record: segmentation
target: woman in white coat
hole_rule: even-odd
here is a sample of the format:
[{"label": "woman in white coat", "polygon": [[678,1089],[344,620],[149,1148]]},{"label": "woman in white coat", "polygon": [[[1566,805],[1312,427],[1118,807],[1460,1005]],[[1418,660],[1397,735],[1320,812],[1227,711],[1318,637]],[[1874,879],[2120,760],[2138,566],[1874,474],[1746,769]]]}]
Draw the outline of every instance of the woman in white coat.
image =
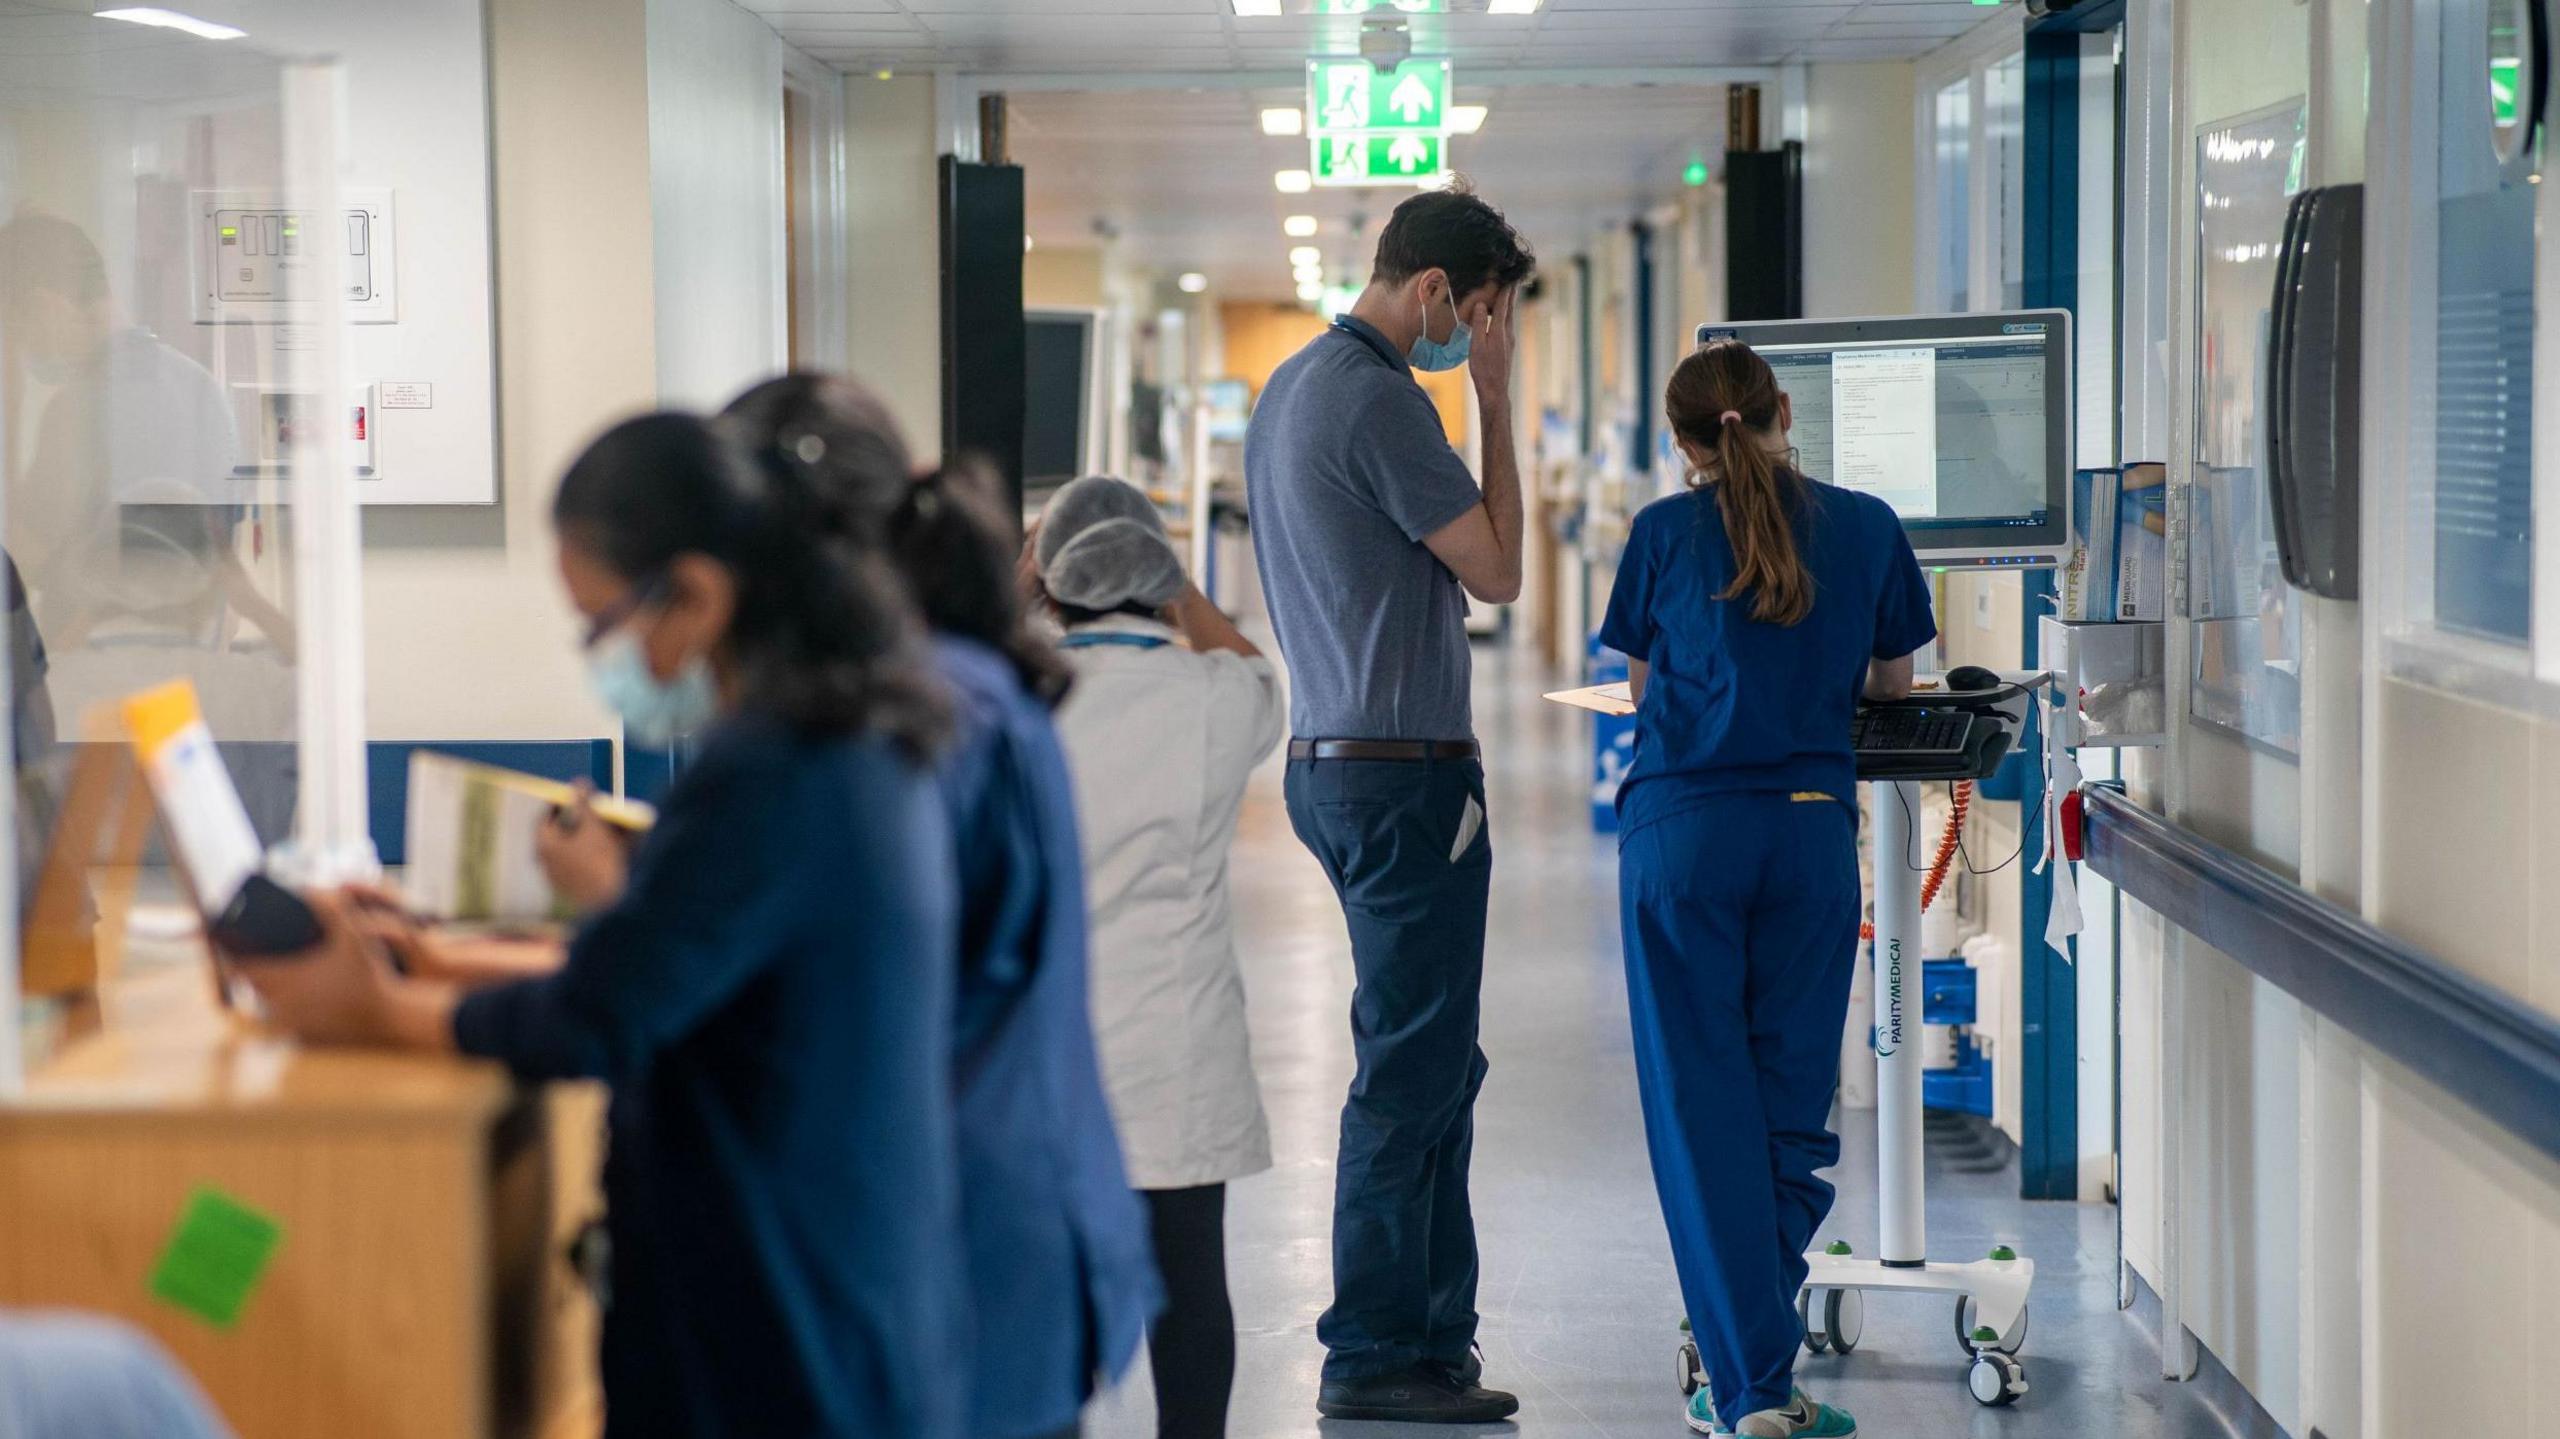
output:
[{"label": "woman in white coat", "polygon": [[1027,557],[1041,591],[1066,632],[1062,643],[1076,677],[1056,720],[1076,787],[1091,913],[1091,988],[1095,1036],[1130,1179],[1147,1202],[1168,1305],[1149,1333],[1160,1439],[1213,1439],[1224,1432],[1236,1344],[1224,1273],[1224,1184],[1271,1167],[1270,1140],[1252,1064],[1230,914],[1227,860],[1249,774],[1280,740],[1286,716],[1274,668],[1187,579],[1151,501],[1120,479],[1092,477],[1069,484],[1051,500]]}]

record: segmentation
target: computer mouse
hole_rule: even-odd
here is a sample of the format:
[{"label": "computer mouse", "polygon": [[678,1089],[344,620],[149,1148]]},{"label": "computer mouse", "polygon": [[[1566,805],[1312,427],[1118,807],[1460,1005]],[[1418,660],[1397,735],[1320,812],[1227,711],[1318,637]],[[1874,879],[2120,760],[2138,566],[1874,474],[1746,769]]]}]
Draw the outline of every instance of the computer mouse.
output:
[{"label": "computer mouse", "polygon": [[1951,692],[1981,692],[1999,688],[2003,682],[1993,670],[1977,665],[1961,665],[1947,672],[1943,677],[1946,688]]}]

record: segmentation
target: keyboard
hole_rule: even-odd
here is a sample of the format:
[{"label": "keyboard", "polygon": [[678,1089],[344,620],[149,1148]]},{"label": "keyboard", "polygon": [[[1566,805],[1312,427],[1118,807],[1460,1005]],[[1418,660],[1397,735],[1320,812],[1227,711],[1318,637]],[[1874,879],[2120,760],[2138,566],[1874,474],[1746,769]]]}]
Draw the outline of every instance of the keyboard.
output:
[{"label": "keyboard", "polygon": [[1974,732],[1976,716],[1962,711],[1919,707],[1868,707],[1857,710],[1853,724],[1853,748],[1860,756],[1960,756],[1966,753]]}]

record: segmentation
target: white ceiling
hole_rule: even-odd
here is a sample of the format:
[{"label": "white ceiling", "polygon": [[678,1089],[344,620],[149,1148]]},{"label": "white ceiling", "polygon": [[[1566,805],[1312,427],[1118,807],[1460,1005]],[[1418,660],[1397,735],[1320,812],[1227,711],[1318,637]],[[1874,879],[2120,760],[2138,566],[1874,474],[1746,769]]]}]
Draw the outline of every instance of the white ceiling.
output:
[{"label": "white ceiling", "polygon": [[[1360,17],[1306,14],[1313,0],[1287,0],[1288,16],[1240,19],[1228,0],[740,0],[794,44],[845,69],[949,65],[972,70],[1103,72],[1262,70],[1295,66],[1311,53],[1350,51],[1356,46]],[[1983,20],[1989,11],[1966,0],[1550,0],[1528,16],[1463,13],[1411,16],[1415,49],[1455,56],[1462,78],[1469,68],[1754,65],[1790,60],[1902,59],[1931,49]],[[1482,12],[1485,0],[1452,0],[1453,11]]]},{"label": "white ceiling", "polygon": [[[1238,18],[1231,0],[738,0],[805,52],[852,73],[941,67],[983,75],[1044,76],[1009,89],[1009,158],[1026,167],[1032,236],[1040,245],[1085,246],[1108,233],[1138,265],[1205,272],[1223,296],[1291,299],[1288,248],[1313,242],[1324,254],[1329,281],[1362,279],[1377,223],[1408,191],[1384,189],[1278,194],[1272,174],[1308,164],[1306,141],[1262,136],[1258,111],[1303,103],[1302,70],[1309,55],[1356,52],[1363,17],[1311,14],[1321,0],[1285,0],[1285,17]],[[1725,97],[1711,70],[1782,63],[1910,59],[1934,49],[2000,13],[1967,0],[1548,0],[1531,16],[1485,14],[1487,0],[1450,0],[1451,14],[1409,16],[1414,51],[1452,56],[1458,103],[1490,106],[1482,133],[1450,140],[1450,159],[1546,253],[1559,260],[1603,224],[1637,215],[1677,193],[1689,160],[1721,161]],[[1313,241],[1284,238],[1280,221],[1289,214],[1318,215],[1324,232]]]},{"label": "white ceiling", "polygon": [[[1167,271],[1201,270],[1226,297],[1292,299],[1288,249],[1312,243],[1322,252],[1329,281],[1352,284],[1363,278],[1378,224],[1410,188],[1347,189],[1284,196],[1272,185],[1274,172],[1308,164],[1306,140],[1264,137],[1258,129],[1259,106],[1293,104],[1291,91],[1026,92],[1009,99],[1010,158],[1025,166],[1031,236],[1043,245],[1092,245],[1098,228],[1113,234],[1132,260]],[[1450,140],[1452,162],[1538,246],[1557,259],[1604,220],[1631,217],[1676,192],[1691,158],[1720,163],[1725,104],[1722,87],[1579,88],[1463,86],[1463,99],[1490,107],[1482,133]],[[1315,239],[1286,238],[1281,223],[1290,214],[1314,214],[1324,227]]]}]

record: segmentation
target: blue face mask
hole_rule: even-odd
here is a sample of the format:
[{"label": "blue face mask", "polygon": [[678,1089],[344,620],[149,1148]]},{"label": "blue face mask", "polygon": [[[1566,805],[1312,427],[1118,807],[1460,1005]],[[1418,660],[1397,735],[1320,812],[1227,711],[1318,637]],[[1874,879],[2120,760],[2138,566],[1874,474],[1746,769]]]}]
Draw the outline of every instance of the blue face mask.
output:
[{"label": "blue face mask", "polygon": [[1472,330],[1457,316],[1453,293],[1451,299],[1453,329],[1451,339],[1445,342],[1434,341],[1430,335],[1430,316],[1427,301],[1423,303],[1423,328],[1408,354],[1409,363],[1417,370],[1427,372],[1444,372],[1466,364],[1471,351]]},{"label": "blue face mask", "polygon": [[717,695],[708,663],[700,656],[688,660],[673,681],[661,681],[652,672],[636,636],[625,629],[602,639],[587,658],[591,683],[601,701],[622,718],[634,742],[661,749],[681,737],[704,729],[718,716]]}]

